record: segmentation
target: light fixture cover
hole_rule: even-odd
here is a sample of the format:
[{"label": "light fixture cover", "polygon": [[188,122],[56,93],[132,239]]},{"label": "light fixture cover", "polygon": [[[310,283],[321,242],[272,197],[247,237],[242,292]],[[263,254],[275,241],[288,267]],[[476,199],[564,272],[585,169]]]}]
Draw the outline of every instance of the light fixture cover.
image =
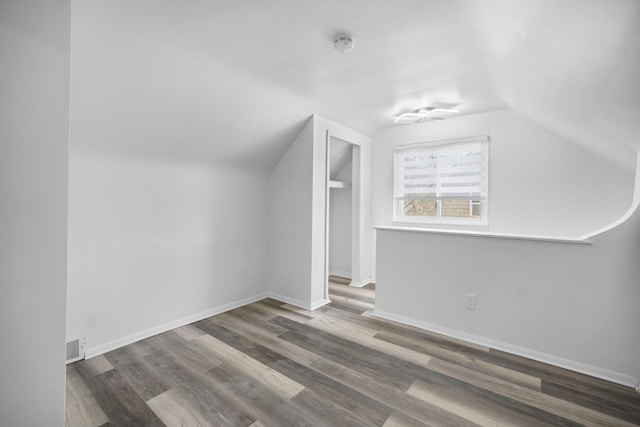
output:
[{"label": "light fixture cover", "polygon": [[429,107],[425,108],[421,108],[416,112],[425,113],[428,117],[429,115],[442,114],[457,114],[460,112],[456,109],[452,109],[438,108]]},{"label": "light fixture cover", "polygon": [[417,123],[421,121],[425,118],[425,115],[420,113],[403,113],[395,118],[394,122],[398,124],[410,124]]},{"label": "light fixture cover", "polygon": [[459,113],[459,111],[455,109],[449,109],[428,107],[424,107],[409,113],[404,113],[396,117],[393,121],[397,124],[410,124],[417,123],[421,121],[429,119],[434,120],[442,120]]},{"label": "light fixture cover", "polygon": [[340,52],[340,53],[344,53],[349,52],[354,49],[354,43],[351,37],[345,35],[341,35],[336,37],[334,41],[334,49]]}]

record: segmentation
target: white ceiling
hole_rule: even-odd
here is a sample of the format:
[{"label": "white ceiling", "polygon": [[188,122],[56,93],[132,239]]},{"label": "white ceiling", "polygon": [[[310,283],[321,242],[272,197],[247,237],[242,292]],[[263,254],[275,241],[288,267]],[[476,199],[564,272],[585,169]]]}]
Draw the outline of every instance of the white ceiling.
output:
[{"label": "white ceiling", "polygon": [[[176,160],[241,163],[271,168],[313,112],[370,135],[377,129],[393,125],[392,115],[424,106],[455,106],[463,115],[509,107],[523,111],[541,123],[570,135],[579,130],[585,109],[600,100],[614,104],[633,128],[639,103],[638,8],[637,0],[392,0],[135,0],[85,0],[72,2],[71,149],[89,149]],[[333,50],[332,39],[340,32],[348,32],[355,41],[355,50],[344,55]]]}]

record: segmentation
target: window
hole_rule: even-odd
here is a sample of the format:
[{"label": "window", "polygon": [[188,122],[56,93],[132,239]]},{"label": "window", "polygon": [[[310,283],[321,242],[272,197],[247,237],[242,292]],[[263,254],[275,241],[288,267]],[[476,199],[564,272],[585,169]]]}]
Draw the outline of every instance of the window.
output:
[{"label": "window", "polygon": [[394,148],[395,165],[394,170],[394,221],[481,225],[487,225],[488,183],[488,136],[482,136],[417,144],[399,145]]}]

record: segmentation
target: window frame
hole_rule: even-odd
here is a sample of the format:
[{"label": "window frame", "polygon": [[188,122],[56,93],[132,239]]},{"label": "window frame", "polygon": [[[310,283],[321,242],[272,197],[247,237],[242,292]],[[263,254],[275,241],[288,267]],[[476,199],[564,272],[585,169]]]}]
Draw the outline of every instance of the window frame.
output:
[{"label": "window frame", "polygon": [[[393,150],[393,217],[392,222],[397,223],[458,225],[479,226],[487,226],[489,218],[489,159],[490,139],[488,135],[479,135],[460,138],[429,141],[425,142],[394,145]],[[449,152],[455,152],[452,146],[475,145],[481,147],[482,158],[480,182],[480,196],[476,197],[470,196],[464,196],[456,198],[448,198],[455,200],[468,200],[470,211],[472,211],[474,202],[480,201],[480,217],[441,217],[442,200],[448,199],[440,195],[422,200],[436,200],[437,216],[404,215],[404,203],[406,199],[403,191],[402,198],[398,197],[400,184],[398,183],[399,171],[399,164],[398,155],[404,151],[414,150],[424,148],[427,155],[434,155],[439,152],[447,152],[446,147],[450,147]]]}]

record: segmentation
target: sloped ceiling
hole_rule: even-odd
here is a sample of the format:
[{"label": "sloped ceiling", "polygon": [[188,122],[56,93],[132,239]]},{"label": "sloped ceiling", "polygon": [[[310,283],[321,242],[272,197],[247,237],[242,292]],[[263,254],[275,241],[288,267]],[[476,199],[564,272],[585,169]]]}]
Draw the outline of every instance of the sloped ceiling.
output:
[{"label": "sloped ceiling", "polygon": [[[424,106],[437,105],[455,106],[463,115],[509,107],[519,109],[545,125],[579,139],[588,134],[591,149],[608,152],[607,127],[624,119],[624,131],[616,130],[615,143],[628,144],[630,130],[638,131],[639,94],[638,2],[633,0],[482,0],[459,1],[425,0],[187,0],[85,0],[72,3],[71,150],[87,150],[187,161],[244,164],[267,169],[271,168],[313,112],[368,134],[393,124],[392,115]],[[355,39],[355,50],[344,55],[333,50],[334,35],[345,31]],[[587,122],[597,121],[597,139]]]}]

